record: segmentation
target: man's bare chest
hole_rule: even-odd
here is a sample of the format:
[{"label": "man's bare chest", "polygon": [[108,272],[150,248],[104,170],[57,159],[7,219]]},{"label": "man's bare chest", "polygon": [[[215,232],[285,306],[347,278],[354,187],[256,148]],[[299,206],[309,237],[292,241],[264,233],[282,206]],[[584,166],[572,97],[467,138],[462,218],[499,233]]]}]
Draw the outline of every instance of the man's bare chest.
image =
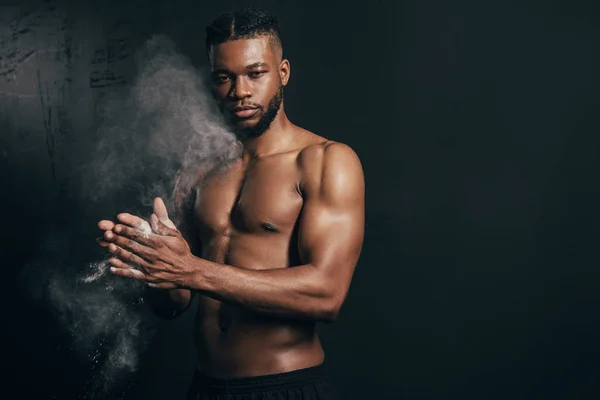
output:
[{"label": "man's bare chest", "polygon": [[202,237],[227,236],[236,233],[291,233],[297,221],[303,202],[299,189],[299,173],[294,164],[268,161],[246,166],[238,164],[201,182],[197,189],[194,216],[196,225]]}]

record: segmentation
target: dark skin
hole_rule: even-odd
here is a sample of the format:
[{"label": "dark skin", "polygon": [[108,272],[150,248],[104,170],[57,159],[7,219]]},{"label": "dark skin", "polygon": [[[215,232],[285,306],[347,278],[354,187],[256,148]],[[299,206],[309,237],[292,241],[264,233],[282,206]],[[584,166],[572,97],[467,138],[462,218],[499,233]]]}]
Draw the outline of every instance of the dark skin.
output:
[{"label": "dark skin", "polygon": [[[275,119],[261,136],[245,139],[243,157],[212,175],[202,168],[182,173],[176,186],[174,216],[170,217],[162,200],[156,198],[150,223],[132,214],[119,214],[116,222],[105,220],[97,224],[105,233],[99,242],[111,252],[111,272],[118,276],[141,280],[151,286],[152,296],[175,314],[186,308],[193,294],[200,296],[194,330],[199,356],[199,369],[212,376],[226,378],[272,374],[320,365],[324,360],[324,353],[315,330],[316,322],[330,322],[336,319],[346,297],[363,242],[364,222],[364,179],[361,164],[355,152],[346,145],[326,140],[291,123],[285,114],[282,103]],[[287,84],[290,74],[290,63],[281,58],[281,51],[267,35],[262,37],[226,42],[213,47],[210,52],[215,97],[226,115],[240,128],[255,125],[279,88]],[[230,110],[245,104],[259,105],[263,108],[236,117]],[[178,220],[193,220],[195,228],[189,232],[180,227]],[[189,196],[194,196],[188,215],[182,208]]]}]

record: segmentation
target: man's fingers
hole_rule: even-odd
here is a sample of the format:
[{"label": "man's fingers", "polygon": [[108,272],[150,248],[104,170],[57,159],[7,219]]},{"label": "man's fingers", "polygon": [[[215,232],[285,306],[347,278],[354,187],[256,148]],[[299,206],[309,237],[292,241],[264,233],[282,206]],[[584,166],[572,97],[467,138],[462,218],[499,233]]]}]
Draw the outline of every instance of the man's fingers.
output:
[{"label": "man's fingers", "polygon": [[[132,253],[147,261],[152,262],[154,259],[155,250],[151,248],[137,242],[133,240],[123,236],[117,235],[113,233],[113,239],[109,239],[113,245],[114,244],[120,248]],[[109,245],[109,251],[111,251],[111,247]]]},{"label": "man's fingers", "polygon": [[112,258],[108,259],[108,262],[112,268],[119,270],[127,270],[136,275],[137,278],[145,280],[147,282],[161,282],[160,278],[157,277],[148,272],[147,270],[138,268],[140,266],[132,263],[125,262],[118,258]]},{"label": "man's fingers", "polygon": [[113,267],[119,269],[125,269],[135,271],[137,275],[141,277],[142,275],[146,278],[149,274],[145,271],[138,268],[136,266],[134,263],[125,262],[121,259],[113,257],[107,260],[111,267]]},{"label": "man's fingers", "polygon": [[125,225],[117,224],[113,230],[117,235],[125,236],[138,242],[153,247],[154,245],[154,241],[152,237],[153,231],[146,231],[135,228],[130,227]]},{"label": "man's fingers", "polygon": [[110,242],[113,242],[116,238],[116,237],[115,233],[110,230],[106,231],[105,231],[103,236],[102,239],[102,240]]},{"label": "man's fingers", "polygon": [[160,220],[167,220],[169,219],[167,210],[163,200],[159,197],[158,197],[154,199],[153,207],[154,211],[154,212]]},{"label": "man's fingers", "polygon": [[128,269],[133,269],[135,268],[131,265],[118,258],[109,258],[107,261],[112,267]]},{"label": "man's fingers", "polygon": [[106,247],[107,247],[112,243],[105,240],[101,237],[99,237],[95,240],[101,245],[99,246]]},{"label": "man's fingers", "polygon": [[111,230],[113,229],[115,225],[114,222],[113,222],[109,220],[101,220],[103,221],[99,221],[97,225],[99,229],[104,230]]},{"label": "man's fingers", "polygon": [[116,267],[112,266],[109,271],[115,275],[134,279],[141,280],[146,280],[146,276],[143,272],[130,267]]},{"label": "man's fingers", "polygon": [[150,232],[150,226],[147,221],[137,216],[127,213],[122,213],[117,215],[117,219],[122,223],[141,230]]},{"label": "man's fingers", "polygon": [[[108,247],[109,252],[119,260],[124,263],[129,264],[136,265],[143,269],[144,271],[148,271],[150,268],[150,264],[145,260],[137,255],[118,246],[111,242]],[[112,264],[118,267],[119,265]]]},{"label": "man's fingers", "polygon": [[163,200],[159,197],[154,199],[154,203],[153,208],[154,208],[154,212],[160,221],[168,227],[173,229],[177,229],[176,228],[175,224],[170,220],[166,206]]},{"label": "man's fingers", "polygon": [[154,233],[161,235],[163,234],[160,231],[160,227],[158,223],[158,216],[157,218],[156,214],[152,214],[150,218],[150,221],[151,227]]},{"label": "man's fingers", "polygon": [[157,289],[174,289],[178,288],[177,284],[170,282],[158,282],[156,283],[148,282],[147,285],[149,287]]},{"label": "man's fingers", "polygon": [[160,220],[156,214],[152,214],[150,219],[152,228],[154,232],[158,233],[159,235],[168,236],[178,236],[179,232],[178,230],[167,225]]},{"label": "man's fingers", "polygon": [[111,266],[110,269],[111,273],[120,276],[141,280],[145,281],[149,286],[164,289],[170,289],[177,288],[176,284],[169,282],[163,282],[160,278],[153,276],[142,270],[136,268],[130,264],[116,258],[110,258],[108,261]]}]

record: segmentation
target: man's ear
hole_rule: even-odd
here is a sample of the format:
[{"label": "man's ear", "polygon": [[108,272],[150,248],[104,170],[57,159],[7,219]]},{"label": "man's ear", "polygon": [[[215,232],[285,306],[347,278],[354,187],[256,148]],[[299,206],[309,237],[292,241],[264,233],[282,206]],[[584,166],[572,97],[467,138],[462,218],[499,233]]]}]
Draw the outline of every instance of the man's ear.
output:
[{"label": "man's ear", "polygon": [[279,68],[279,72],[281,81],[283,86],[286,86],[289,80],[290,74],[290,65],[289,60],[285,59],[280,63]]}]

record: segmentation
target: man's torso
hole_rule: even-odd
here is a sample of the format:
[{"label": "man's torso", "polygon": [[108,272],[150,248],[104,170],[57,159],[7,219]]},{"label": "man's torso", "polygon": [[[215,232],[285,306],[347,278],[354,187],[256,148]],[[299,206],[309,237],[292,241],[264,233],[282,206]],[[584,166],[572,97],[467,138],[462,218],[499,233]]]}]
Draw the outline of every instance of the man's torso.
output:
[{"label": "man's torso", "polygon": [[[303,166],[327,144],[325,139],[305,131],[302,142],[293,150],[248,161],[239,160],[202,180],[196,189],[196,199],[193,210],[196,237],[190,240],[199,240],[201,257],[216,262],[247,269],[259,270],[291,267],[302,264],[298,251],[297,224],[303,205],[301,185],[306,170]],[[324,361],[324,353],[317,336],[314,322],[284,319],[254,312],[242,306],[223,302],[200,295],[194,333],[199,354],[200,369],[213,376],[224,377],[266,375],[319,365]]]}]

